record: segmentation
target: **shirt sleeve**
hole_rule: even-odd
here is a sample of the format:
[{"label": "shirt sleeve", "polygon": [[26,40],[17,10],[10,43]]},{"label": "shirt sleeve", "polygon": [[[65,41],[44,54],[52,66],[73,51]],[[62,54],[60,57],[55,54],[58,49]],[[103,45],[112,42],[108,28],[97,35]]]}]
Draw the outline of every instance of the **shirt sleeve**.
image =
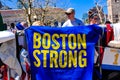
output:
[{"label": "shirt sleeve", "polygon": [[84,26],[84,24],[81,20],[77,19],[77,22],[79,26]]},{"label": "shirt sleeve", "polygon": [[68,23],[66,22],[61,26],[63,27],[67,26]]}]

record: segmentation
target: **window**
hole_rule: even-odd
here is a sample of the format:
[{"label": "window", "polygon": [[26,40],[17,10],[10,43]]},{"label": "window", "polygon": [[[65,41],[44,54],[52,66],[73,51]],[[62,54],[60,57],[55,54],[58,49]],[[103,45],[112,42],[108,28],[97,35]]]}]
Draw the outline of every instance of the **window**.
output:
[{"label": "window", "polygon": [[119,19],[115,19],[116,24],[118,21],[119,23]]},{"label": "window", "polygon": [[118,15],[115,15],[115,18],[118,18]]},{"label": "window", "polygon": [[117,20],[118,16],[117,14],[112,16],[114,17],[112,18],[116,18]]},{"label": "window", "polygon": [[115,0],[115,2],[119,2],[119,0]]}]

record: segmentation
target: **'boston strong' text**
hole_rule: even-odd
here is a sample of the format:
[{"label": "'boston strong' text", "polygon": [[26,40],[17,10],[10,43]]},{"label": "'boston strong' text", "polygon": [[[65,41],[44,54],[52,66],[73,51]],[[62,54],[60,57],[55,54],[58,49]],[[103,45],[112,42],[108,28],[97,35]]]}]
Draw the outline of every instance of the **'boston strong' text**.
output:
[{"label": "'boston strong' text", "polygon": [[[86,43],[86,35],[84,34],[55,34],[57,33],[50,35],[49,33],[45,33],[41,35],[40,33],[34,32],[33,37],[33,47],[34,51],[33,52],[33,56],[35,59],[35,61],[33,61],[34,66],[36,67],[40,67],[41,65],[41,63],[43,63],[43,67],[46,68],[46,67],[55,68],[64,68],[69,67],[67,68],[75,67],[79,67],[83,68],[87,66],[87,60],[86,55],[87,57],[86,46],[87,48]],[[42,55],[43,55],[43,60],[40,60],[39,56]],[[47,63],[47,59],[51,62]],[[48,54],[49,56],[49,57],[48,59],[47,56]],[[50,65],[48,66],[47,64],[48,64]],[[58,50],[60,51],[57,51]]]}]

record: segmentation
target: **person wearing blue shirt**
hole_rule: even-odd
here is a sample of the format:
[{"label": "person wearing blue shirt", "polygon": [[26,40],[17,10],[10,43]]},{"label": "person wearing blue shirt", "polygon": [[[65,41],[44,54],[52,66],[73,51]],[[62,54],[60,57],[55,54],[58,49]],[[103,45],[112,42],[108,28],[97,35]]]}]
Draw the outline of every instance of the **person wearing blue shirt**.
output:
[{"label": "person wearing blue shirt", "polygon": [[65,12],[66,16],[67,14],[68,20],[61,26],[64,27],[68,27],[77,26],[81,26],[85,24],[80,20],[76,18],[75,17],[75,12],[74,8],[68,8]]}]

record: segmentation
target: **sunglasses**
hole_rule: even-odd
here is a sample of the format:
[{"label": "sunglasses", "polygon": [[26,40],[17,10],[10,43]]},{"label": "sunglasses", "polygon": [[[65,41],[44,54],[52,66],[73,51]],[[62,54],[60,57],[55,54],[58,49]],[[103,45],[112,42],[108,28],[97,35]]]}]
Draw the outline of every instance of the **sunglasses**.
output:
[{"label": "sunglasses", "polygon": [[66,15],[70,15],[72,13],[66,13]]},{"label": "sunglasses", "polygon": [[95,20],[99,20],[99,18],[92,18]]}]

